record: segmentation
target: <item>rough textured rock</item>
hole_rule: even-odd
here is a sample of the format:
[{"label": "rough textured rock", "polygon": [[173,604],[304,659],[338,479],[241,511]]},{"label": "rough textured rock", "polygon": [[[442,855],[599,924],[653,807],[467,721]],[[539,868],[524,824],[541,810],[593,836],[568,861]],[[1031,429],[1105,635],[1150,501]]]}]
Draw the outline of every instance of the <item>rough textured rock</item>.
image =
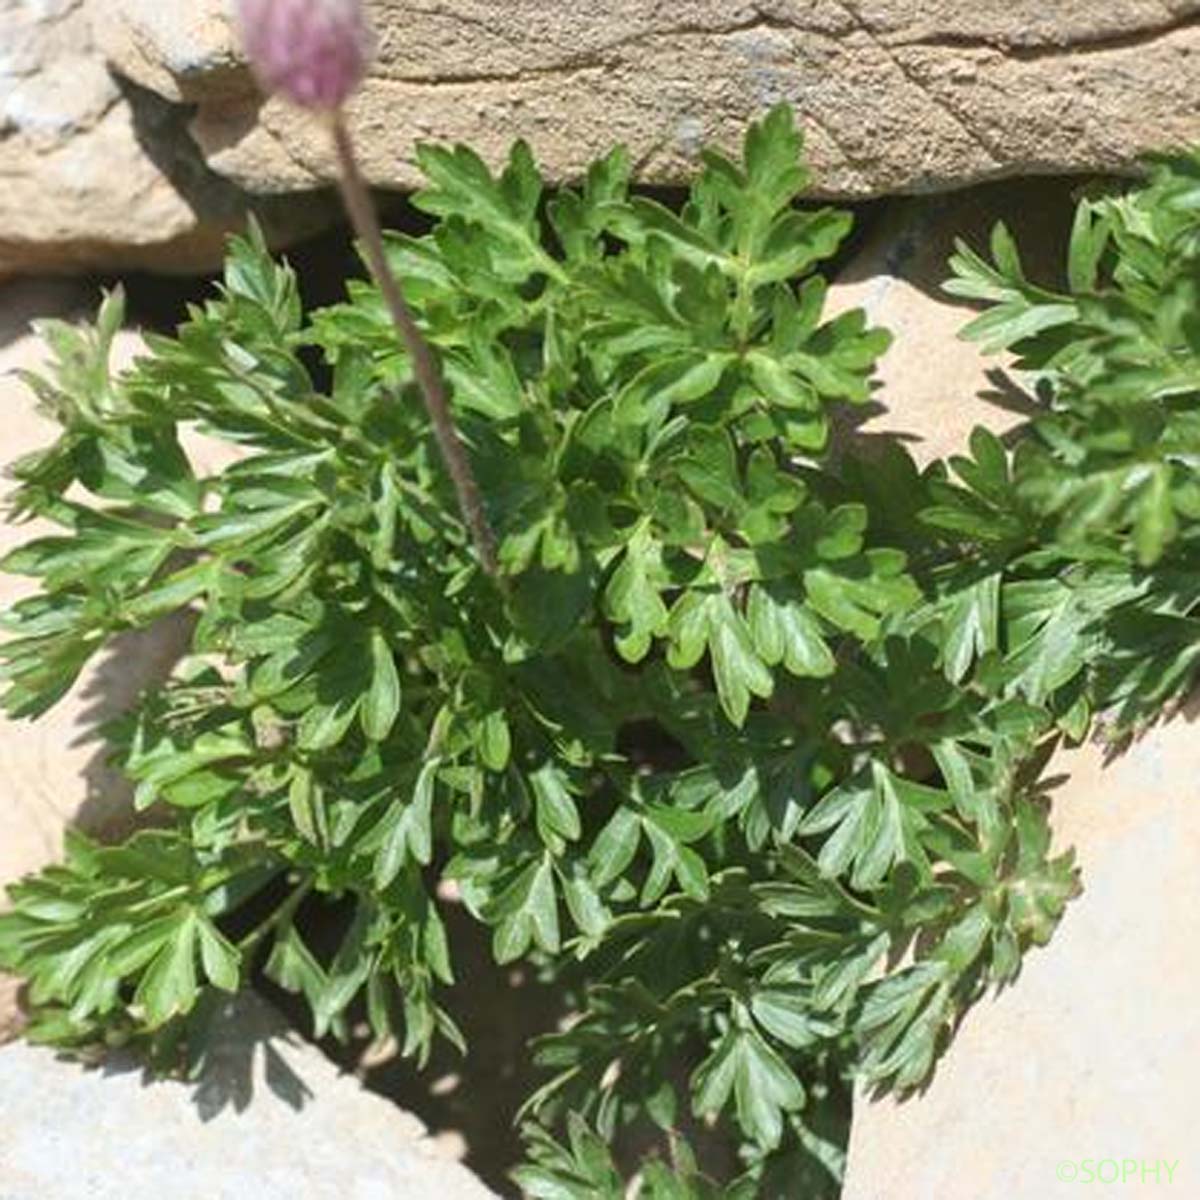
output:
[{"label": "rough textured rock", "polygon": [[[516,135],[529,139],[552,178],[569,177],[618,139],[629,143],[644,181],[677,181],[694,171],[696,151],[707,141],[737,143],[746,120],[779,99],[795,102],[809,134],[812,161],[821,192],[849,196],[936,189],[1011,173],[1126,170],[1143,150],[1200,139],[1200,0],[1077,0],[1051,5],[1032,0],[812,0],[687,0],[671,5],[639,0],[587,6],[552,0],[377,0],[371,5],[380,34],[379,62],[353,111],[369,175],[380,185],[410,187],[416,180],[409,153],[415,139],[467,140],[495,161]],[[310,117],[240,90],[224,0],[176,6],[156,0],[111,0],[105,43],[116,71],[171,98],[199,103],[191,129],[210,167],[252,191],[302,190],[329,175],[328,139]]]},{"label": "rough textured rock", "polygon": [[[1090,1160],[1104,1181],[1136,1159],[1138,1173],[1122,1180],[1121,1196],[1159,1195],[1173,1161],[1176,1192],[1197,1191],[1190,1098],[1200,1042],[1200,975],[1192,949],[1196,912],[1200,910],[1200,701],[1198,696],[1187,709],[1110,763],[1094,745],[1061,753],[1047,767],[1056,843],[1077,848],[1085,892],[1070,905],[1050,946],[1031,952],[1014,987],[971,1008],[926,1092],[907,1100],[858,1096],[843,1200],[921,1200],[928,1196],[968,1195],[974,1200],[1047,1200],[1074,1195]],[[1026,401],[1019,380],[1006,373],[1004,358],[983,358],[974,345],[954,338],[972,311],[939,291],[954,235],[981,246],[996,218],[1014,227],[1030,277],[1052,286],[1061,279],[1064,236],[1071,210],[1069,187],[1049,180],[1042,186],[999,184],[946,197],[922,198],[891,204],[829,291],[832,309],[861,305],[898,338],[881,362],[877,412],[840,437],[868,450],[874,435],[901,436],[920,463],[961,450],[976,423],[1004,433],[1020,421]]]},{"label": "rough textured rock", "polygon": [[[207,169],[186,132],[187,110],[113,77],[95,43],[95,29],[108,26],[113,0],[0,0],[0,260],[0,278],[17,273],[144,267],[183,272],[211,268],[220,261],[225,233],[244,224],[248,203],[238,188]],[[272,236],[279,242],[303,235],[323,225],[333,210],[329,197],[314,194],[303,199],[261,200],[255,207]],[[177,11],[188,6],[159,3],[160,11]]]},{"label": "rough textured rock", "polygon": [[[129,673],[113,671],[90,672],[59,706],[33,725],[0,717],[0,776],[6,781],[0,810],[0,887],[54,860],[60,854],[63,829],[73,819],[96,833],[115,832],[127,818],[127,796],[98,757],[94,733],[96,722],[114,714],[143,675],[142,664]],[[71,316],[87,309],[88,291],[76,283],[26,281],[6,286],[0,296],[0,404],[5,416],[4,465],[48,442],[54,429],[37,414],[30,390],[11,373],[17,370],[36,370],[44,361],[44,346],[28,326],[34,318]],[[19,1028],[15,981],[0,976],[0,1043]],[[15,526],[7,522],[0,524],[0,554],[41,532],[36,525]],[[7,606],[29,592],[28,581],[0,573],[0,605]]]},{"label": "rough textured rock", "polygon": [[95,34],[100,50],[117,73],[174,101],[187,101],[195,97],[211,100],[226,90],[243,94],[252,86],[247,69],[239,56],[231,16],[225,5],[212,3],[164,3],[160,0],[124,0],[110,7],[109,19],[96,23]]},{"label": "rough textured rock", "polygon": [[973,428],[980,424],[1003,436],[1028,415],[1032,400],[1008,369],[1008,356],[982,354],[977,344],[959,339],[959,332],[975,314],[971,306],[943,292],[942,285],[951,275],[948,264],[956,237],[985,252],[992,225],[1001,220],[1015,233],[1029,277],[1048,287],[1065,287],[1065,247],[1074,208],[1069,181],[1059,179],[997,183],[941,196],[902,198],[889,202],[878,215],[866,217],[868,232],[861,246],[830,286],[827,309],[830,314],[862,306],[872,324],[891,330],[895,340],[880,361],[871,406],[841,409],[837,443],[869,454],[878,438],[901,439],[920,465],[963,451]]},{"label": "rough textured rock", "polygon": [[[549,0],[374,0],[380,39],[379,63],[352,109],[367,172],[379,186],[409,188],[418,181],[411,153],[415,140],[464,140],[498,162],[518,135],[531,141],[551,180],[569,178],[619,139],[631,146],[641,180],[674,183],[692,174],[704,143],[737,144],[746,121],[780,99],[794,102],[806,127],[818,192],[849,197],[942,189],[1005,174],[1125,170],[1146,150],[1200,139],[1200,0],[1078,0],[1049,6],[1037,0],[811,0],[686,0],[674,5],[635,0],[588,6]],[[0,273],[143,267],[186,272],[216,266],[225,232],[243,222],[248,197],[279,243],[314,231],[337,211],[323,185],[331,176],[328,137],[313,117],[259,97],[238,52],[224,0],[0,0]]]},{"label": "rough textured rock", "polygon": [[466,1168],[442,1156],[417,1119],[362,1089],[354,1077],[341,1075],[315,1047],[299,1042],[263,1002],[244,995],[222,1014],[207,1065],[197,1084],[145,1080],[135,1064],[116,1058],[100,1069],[86,1069],[41,1048],[14,1043],[0,1051],[0,1197],[16,1200],[169,1200],[204,1196],[216,1200],[298,1200],[482,1200],[493,1195]]},{"label": "rough textured rock", "polygon": [[[93,830],[100,833],[123,821],[124,796],[110,770],[98,759],[94,726],[126,705],[144,681],[177,655],[176,638],[161,647],[142,639],[137,658],[124,660],[119,671],[111,661],[87,672],[67,698],[34,724],[0,717],[0,776],[6,781],[0,813],[0,885],[41,866],[59,855],[64,824],[78,816]],[[31,392],[12,371],[37,369],[44,363],[45,349],[39,338],[27,328],[30,318],[85,314],[89,293],[77,285],[48,285],[31,281],[5,288],[0,306],[0,384],[0,406],[5,414],[4,465],[50,441],[56,429],[37,413]],[[0,523],[0,554],[51,529],[35,523],[18,524]],[[0,604],[6,607],[32,590],[32,580],[0,573]]]},{"label": "rough textured rock", "polygon": [[[113,1062],[100,1071],[86,1071],[43,1050],[14,1043],[0,1051],[0,1200],[154,1200],[190,1197],[341,1200],[464,1200],[493,1194],[452,1159],[453,1138],[427,1139],[419,1121],[340,1074],[319,1050],[288,1035],[279,1017],[254,998],[244,998],[224,1020],[208,1069],[197,1084],[145,1083],[131,1063]],[[165,677],[187,644],[185,623],[174,620],[132,639],[101,658],[57,706],[33,723],[0,720],[0,887],[59,858],[64,827],[73,823],[100,837],[119,836],[132,824],[127,786],[103,761],[96,726],[129,706],[141,688]],[[1,465],[48,442],[56,430],[36,413],[32,393],[12,371],[43,369],[46,349],[29,322],[50,317],[88,318],[96,295],[79,282],[25,280],[0,287],[0,407],[6,419]],[[0,975],[0,1044],[19,1033],[18,981]],[[199,470],[219,470],[237,450],[192,436],[183,440]],[[0,554],[44,531],[34,525],[0,524]],[[139,334],[130,329],[118,334],[112,359],[119,368],[143,350]],[[29,593],[32,582],[0,573],[0,608]]]},{"label": "rough textured rock", "polygon": [[1056,842],[1077,848],[1084,892],[1069,906],[1049,947],[1031,952],[1014,987],[971,1008],[926,1092],[905,1102],[859,1098],[855,1111],[844,1200],[897,1200],[968,1195],[974,1200],[1064,1200],[1077,1195],[1089,1172],[1109,1184],[1120,1171],[1120,1196],[1200,1195],[1200,1165],[1196,1163],[1195,1065],[1200,1059],[1200,974],[1195,955],[1196,914],[1200,909],[1200,698],[1107,766],[1096,747],[1059,754],[1047,773],[1066,777],[1051,794]]},{"label": "rough textured rock", "polygon": [[22,1024],[22,1017],[19,1005],[19,997],[21,981],[6,975],[0,975],[0,1046],[19,1034]]},{"label": "rough textured rock", "polygon": [[[5,782],[0,804],[0,887],[58,858],[65,826],[72,823],[98,837],[113,837],[127,831],[131,822],[128,784],[105,762],[98,727],[127,709],[144,687],[165,677],[186,647],[189,633],[185,620],[168,620],[150,630],[126,636],[119,645],[94,659],[64,699],[36,722],[12,721],[0,715],[0,778]],[[21,281],[0,290],[0,410],[5,415],[2,466],[50,441],[57,431],[37,413],[32,393],[12,371],[40,369],[45,360],[45,346],[28,327],[33,318],[86,316],[94,297],[82,285],[66,282]],[[0,522],[0,554],[40,534],[53,531],[34,522],[17,526]],[[0,1042],[17,1026],[14,985],[0,978]],[[0,572],[0,608],[31,592],[33,581]],[[129,360],[142,345],[133,331],[120,333],[113,351],[116,364]],[[211,445],[200,446],[200,459],[215,466]],[[5,1180],[0,1165],[0,1198]]]}]

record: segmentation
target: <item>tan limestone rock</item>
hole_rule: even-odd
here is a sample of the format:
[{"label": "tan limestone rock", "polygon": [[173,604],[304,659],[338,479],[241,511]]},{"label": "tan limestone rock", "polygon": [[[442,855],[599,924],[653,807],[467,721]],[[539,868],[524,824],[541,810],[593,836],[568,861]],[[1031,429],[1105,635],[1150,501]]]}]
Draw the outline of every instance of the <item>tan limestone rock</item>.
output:
[{"label": "tan limestone rock", "polygon": [[1199,696],[1180,714],[1159,726],[1110,764],[1095,745],[1058,753],[1046,774],[1061,781],[1051,793],[1055,841],[1076,848],[1084,893],[1069,905],[1049,946],[1028,953],[1015,985],[969,1010],[926,1092],[903,1101],[857,1097],[843,1200],[924,1200],[928,1197],[970,1196],[972,1200],[1071,1200],[1087,1183],[1120,1184],[1113,1191],[1133,1200],[1168,1195],[1200,1195],[1200,1169],[1195,1160],[1194,1066],[1200,1059],[1200,974],[1194,953],[1200,890],[1200,707]]},{"label": "tan limestone rock", "polygon": [[[1030,952],[1015,985],[969,1010],[926,1092],[907,1098],[857,1096],[844,1200],[923,1200],[927,1197],[969,1196],[974,1200],[1066,1200],[1087,1182],[1120,1183],[1121,1196],[1160,1196],[1169,1183],[1183,1196],[1199,1187],[1189,1155],[1195,1143],[1190,1103],[1193,1066],[1200,1054],[1200,976],[1191,946],[1200,904],[1200,701],[1200,697],[1115,759],[1095,745],[1059,752],[1046,769],[1056,844],[1076,847],[1084,894],[1069,905],[1050,946]],[[1026,397],[1004,358],[988,358],[953,336],[973,312],[939,291],[955,234],[983,249],[991,223],[1003,218],[1015,231],[1030,277],[1049,286],[1059,285],[1072,196],[1060,181],[1040,186],[999,184],[958,194],[892,203],[831,289],[831,309],[857,304],[898,336],[880,366],[879,410],[842,438],[869,450],[872,435],[903,437],[920,463],[960,451],[976,423],[1005,434],[1021,421]]]},{"label": "tan limestone rock", "polygon": [[451,1160],[418,1120],[339,1071],[317,1047],[298,1038],[276,1012],[250,992],[225,1001],[212,1025],[201,1075],[193,1082],[149,1078],[134,1055],[115,1053],[100,1068],[86,1069],[44,1047],[16,1044],[0,1049],[0,1102],[6,1117],[0,1129],[0,1194],[7,1200],[192,1200],[203,1196],[230,1200],[485,1200],[496,1195],[461,1164]]},{"label": "tan limestone rock", "polygon": [[244,93],[249,85],[248,71],[238,55],[236,34],[231,16],[224,5],[207,3],[172,3],[161,0],[124,0],[110,7],[109,19],[96,23],[95,34],[100,50],[115,73],[172,100],[187,102],[197,89],[208,100],[218,95],[226,84]]},{"label": "tan limestone rock", "polygon": [[[818,193],[849,197],[936,190],[1003,175],[1128,170],[1146,150],[1200,140],[1200,0],[1078,0],[1050,6],[1030,0],[989,0],[969,5],[943,0],[693,0],[620,0],[592,7],[551,0],[373,0],[380,58],[351,111],[368,176],[381,187],[410,188],[419,182],[412,151],[419,140],[467,141],[497,164],[515,137],[528,138],[552,182],[571,178],[618,140],[629,144],[643,182],[678,182],[692,175],[703,144],[737,145],[748,120],[782,99],[794,103],[805,128]],[[0,273],[142,267],[190,272],[216,266],[224,233],[243,222],[249,195],[278,242],[300,237],[332,219],[337,211],[323,186],[333,174],[327,134],[318,120],[259,96],[239,54],[226,0],[0,0]]]},{"label": "tan limestone rock", "polygon": [[[147,630],[128,634],[91,662],[65,698],[35,721],[13,721],[0,714],[0,778],[4,781],[0,812],[0,888],[60,857],[64,829],[71,824],[101,838],[119,837],[132,826],[129,784],[107,762],[98,727],[130,707],[143,688],[164,679],[188,645],[190,630],[186,619],[174,617]],[[13,371],[44,369],[46,346],[29,328],[30,320],[51,317],[88,317],[92,295],[79,285],[66,282],[20,281],[0,288],[0,411],[4,413],[3,466],[49,442],[58,431],[36,411],[33,394]],[[34,521],[18,525],[0,522],[0,554],[57,528]],[[16,1029],[15,984],[0,979],[0,1042]],[[35,591],[36,581],[0,572],[0,609]],[[188,445],[201,469],[218,469],[229,456],[228,447],[215,448],[211,442]],[[121,331],[112,350],[114,366],[126,365],[142,348],[141,338],[133,331]]]},{"label": "tan limestone rock", "polygon": [[[96,44],[95,31],[112,25],[113,0],[0,0],[0,267],[0,279],[17,274],[152,267],[173,273],[212,269],[221,261],[226,233],[244,226],[248,205],[239,189],[207,170],[186,133],[187,110],[114,78]],[[314,195],[282,201],[261,201],[255,206],[272,237],[279,242],[305,235],[324,225],[335,210],[328,196]],[[187,6],[162,2],[160,12],[177,14]],[[157,81],[168,79],[163,67]]]},{"label": "tan limestone rock", "polygon": [[836,415],[836,443],[870,453],[877,439],[900,439],[920,465],[964,451],[972,428],[981,425],[1002,436],[1015,429],[1032,411],[1034,401],[1004,355],[988,355],[958,335],[976,313],[971,305],[944,292],[942,285],[952,275],[948,263],[958,237],[985,256],[993,224],[1002,220],[1016,236],[1029,277],[1047,287],[1064,286],[1066,241],[1073,211],[1072,187],[1065,179],[991,184],[946,195],[892,200],[878,217],[866,217],[867,233],[860,248],[832,282],[827,303],[829,316],[856,306],[864,309],[871,325],[890,329],[894,342],[879,361],[872,403],[866,407],[843,407]]},{"label": "tan limestone rock", "polygon": [[[551,180],[571,177],[618,139],[630,145],[642,181],[676,182],[694,173],[698,149],[707,142],[736,145],[748,120],[781,99],[793,102],[807,131],[818,190],[828,195],[859,196],[937,189],[1007,174],[1126,170],[1146,150],[1200,139],[1200,0],[1077,0],[1049,6],[1037,0],[820,0],[802,4],[792,0],[622,0],[591,6],[548,0],[373,0],[380,58],[352,111],[369,176],[382,186],[409,188],[418,182],[411,153],[415,140],[464,140],[498,162],[514,137],[528,138]],[[263,105],[232,68],[226,0],[199,0],[184,19],[154,0],[114,0],[108,44],[114,68],[174,99],[184,96],[199,103],[191,129],[210,167],[252,192],[304,189],[331,175],[328,140],[317,122],[274,101]]]}]

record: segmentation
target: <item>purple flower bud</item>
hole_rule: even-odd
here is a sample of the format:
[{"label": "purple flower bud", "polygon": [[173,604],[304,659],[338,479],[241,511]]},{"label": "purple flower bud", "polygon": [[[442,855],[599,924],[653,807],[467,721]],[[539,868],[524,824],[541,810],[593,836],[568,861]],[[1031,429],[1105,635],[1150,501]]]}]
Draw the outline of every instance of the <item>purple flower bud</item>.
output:
[{"label": "purple flower bud", "polygon": [[263,88],[272,93],[278,93],[299,106],[329,111],[338,108],[359,85],[371,56],[372,40],[360,0],[235,0],[244,49]]}]

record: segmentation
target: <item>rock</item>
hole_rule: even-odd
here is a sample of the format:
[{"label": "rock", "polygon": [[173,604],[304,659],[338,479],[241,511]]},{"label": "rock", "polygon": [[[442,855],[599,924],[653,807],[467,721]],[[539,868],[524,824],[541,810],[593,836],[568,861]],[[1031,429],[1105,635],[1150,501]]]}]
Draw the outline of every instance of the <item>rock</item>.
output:
[{"label": "rock", "polygon": [[[0,714],[0,775],[6,782],[0,813],[0,887],[59,858],[65,826],[72,824],[99,838],[118,838],[132,826],[129,785],[106,761],[98,726],[129,708],[143,688],[164,678],[189,644],[189,622],[183,617],[166,620],[151,629],[126,635],[91,662],[66,697],[36,721],[12,721]],[[32,318],[88,316],[94,297],[83,285],[65,282],[24,281],[7,285],[0,294],[0,406],[5,416],[3,465],[50,442],[58,428],[38,415],[32,393],[12,371],[42,368],[46,347],[28,327]],[[0,522],[0,555],[34,537],[58,531],[48,524]],[[0,980],[0,1042],[17,1026],[14,984]],[[0,608],[35,590],[35,581],[0,572]],[[141,340],[134,331],[121,331],[112,350],[114,364],[126,363],[141,349]],[[197,444],[193,458],[212,470],[222,462],[211,443]]]},{"label": "rock", "polygon": [[[64,826],[73,821],[96,836],[117,836],[128,828],[128,790],[123,780],[104,761],[96,727],[125,710],[147,684],[163,677],[184,650],[189,630],[178,620],[151,631],[127,636],[119,647],[98,657],[60,703],[34,722],[12,721],[0,715],[0,773],[7,781],[5,803],[0,810],[0,886],[58,857]],[[28,327],[30,320],[51,317],[90,317],[91,291],[77,284],[24,281],[5,288],[0,308],[0,404],[5,414],[4,466],[51,441],[59,430],[37,412],[33,392],[12,372],[42,369],[46,359],[44,343]],[[17,525],[6,521],[0,525],[0,555],[36,537],[59,531],[53,525],[36,521]],[[35,580],[0,572],[0,606],[6,607],[37,589]],[[129,361],[142,344],[136,332],[122,331],[113,348],[114,361]]]},{"label": "rock", "polygon": [[[703,143],[738,144],[746,121],[780,99],[795,103],[807,132],[818,192],[850,197],[939,189],[1003,175],[1128,170],[1143,151],[1200,140],[1200,0],[1127,0],[1109,6],[1078,0],[1048,6],[1038,0],[820,0],[802,5],[790,0],[627,0],[589,7],[552,0],[464,0],[455,4],[376,0],[371,6],[380,38],[379,60],[351,113],[368,175],[380,186],[409,188],[419,181],[410,154],[415,140],[466,140],[495,163],[518,135],[530,141],[551,180],[570,178],[619,139],[630,145],[641,181],[672,184],[692,175]],[[184,9],[150,0],[108,0],[105,44],[115,70],[166,97],[199,104],[190,129],[210,168],[252,192],[302,191],[330,177],[328,137],[313,118],[272,100],[264,105],[236,68],[225,0],[200,0]]]},{"label": "rock", "polygon": [[22,1028],[23,1020],[20,1008],[20,996],[21,981],[10,976],[0,975],[0,1046],[17,1036]]},{"label": "rock", "polygon": [[[375,0],[379,62],[351,111],[367,175],[381,187],[409,189],[419,182],[411,151],[418,140],[467,141],[496,163],[516,136],[530,140],[551,181],[569,179],[618,140],[630,145],[640,181],[673,184],[693,175],[704,143],[738,144],[747,121],[780,99],[795,103],[808,136],[817,194],[852,197],[942,189],[998,176],[1054,172],[1126,171],[1147,150],[1200,140],[1200,74],[1192,67],[1200,44],[1200,0],[1127,0],[1107,7],[1080,0],[1049,6],[1030,0],[992,0],[967,6],[946,0],[690,0],[668,6],[646,0],[587,7],[550,0],[466,0],[456,5]],[[278,245],[309,234],[336,218],[328,135],[313,117],[260,97],[238,52],[226,0],[0,0],[6,44],[0,55],[0,140],[5,188],[0,191],[0,274],[141,268],[177,271],[209,270],[218,264],[224,237],[253,207]]]},{"label": "rock", "polygon": [[[1125,1181],[1121,1195],[1151,1195],[1153,1164],[1180,1161],[1174,1181],[1192,1179],[1186,1156],[1195,1141],[1191,1116],[1192,1066],[1200,1054],[1200,977],[1191,948],[1194,913],[1200,905],[1200,806],[1200,749],[1200,695],[1182,715],[1160,726],[1110,764],[1096,745],[1060,752],[1047,768],[1056,843],[1077,848],[1084,893],[1069,906],[1050,946],[1030,952],[1015,985],[969,1009],[927,1091],[905,1100],[857,1096],[844,1200],[970,1195],[973,1200],[1064,1200],[1102,1159],[1137,1161],[1138,1181]],[[945,197],[892,202],[830,290],[831,311],[858,304],[898,338],[881,362],[877,412],[838,439],[868,450],[876,435],[900,436],[921,463],[959,451],[976,423],[1003,434],[1022,419],[1025,395],[1001,358],[988,358],[953,336],[972,313],[939,291],[954,234],[982,248],[992,222],[1002,218],[1014,229],[1031,278],[1052,287],[1061,281],[1071,196],[1062,182],[993,185]],[[1081,1173],[1076,1181],[1055,1177],[1060,1162]]]},{"label": "rock", "polygon": [[[0,0],[0,22],[6,41],[0,59],[0,277],[15,274],[148,267],[181,273],[210,269],[220,263],[226,233],[243,226],[250,206],[238,188],[206,168],[186,132],[187,111],[112,76],[95,44],[94,28],[107,26],[110,0],[90,5],[82,0]],[[253,206],[276,243],[291,240],[319,229],[335,210],[330,197],[316,194],[284,201],[263,199]]]},{"label": "rock", "polygon": [[829,315],[855,307],[864,308],[871,324],[891,330],[895,340],[877,365],[878,384],[870,406],[842,408],[835,417],[835,444],[869,453],[880,438],[901,439],[920,465],[965,450],[971,429],[981,424],[1000,436],[1009,432],[1030,413],[1033,401],[1008,369],[1009,356],[983,354],[976,343],[961,340],[959,333],[975,314],[973,307],[941,290],[951,273],[948,263],[958,237],[985,254],[992,225],[1001,220],[1014,232],[1030,277],[1047,287],[1065,286],[1065,252],[1074,206],[1069,183],[1062,179],[996,183],[943,196],[889,200],[881,216],[866,218],[868,231],[860,248],[832,282],[827,303]]},{"label": "rock", "polygon": [[223,4],[165,4],[160,0],[123,0],[108,19],[96,25],[96,37],[100,48],[114,72],[169,99],[186,103],[196,95],[211,100],[227,87],[243,94],[252,86],[245,63],[240,59],[231,14]]},{"label": "rock", "polygon": [[[454,1141],[429,1139],[419,1121],[340,1074],[318,1049],[288,1032],[283,1019],[253,995],[243,995],[222,1013],[205,1070],[195,1084],[144,1081],[133,1060],[114,1057],[98,1070],[86,1070],[41,1048],[14,1043],[0,1050],[0,1196],[4,1200],[152,1200],[196,1196],[372,1200],[396,1197],[465,1200],[493,1195],[453,1158]],[[96,726],[127,708],[143,687],[164,678],[188,643],[187,621],[172,620],[124,641],[87,669],[69,695],[34,723],[0,720],[0,772],[6,783],[0,810],[0,887],[59,858],[64,827],[74,824],[103,839],[123,835],[133,824],[127,786],[104,762]],[[5,461],[44,445],[57,430],[35,412],[32,393],[12,371],[43,369],[46,347],[28,325],[36,318],[89,318],[95,296],[81,284],[57,280],[10,282],[0,293],[0,405],[5,413]],[[238,451],[224,444],[185,436],[188,454],[203,471],[218,471]],[[17,980],[0,976],[0,1044],[21,1030]],[[144,348],[137,332],[119,332],[111,358],[119,369]],[[50,529],[0,523],[0,553]],[[32,581],[0,573],[0,605],[6,606],[34,589]]]},{"label": "rock", "polygon": [[86,1069],[43,1048],[14,1043],[0,1051],[0,1195],[8,1200],[170,1200],[204,1196],[219,1200],[298,1200],[481,1200],[494,1195],[463,1166],[443,1156],[417,1119],[363,1089],[352,1076],[343,1075],[315,1048],[289,1033],[281,1018],[255,997],[243,994],[220,1014],[206,1066],[197,1083],[146,1080],[134,1061],[114,1056],[100,1069]]},{"label": "rock", "polygon": [[1076,846],[1084,893],[1069,905],[1049,946],[1030,952],[1014,985],[970,1009],[926,1092],[904,1102],[857,1096],[843,1200],[969,1195],[974,1200],[1063,1200],[1078,1194],[1080,1183],[1121,1180],[1120,1196],[1135,1198],[1168,1194],[1199,1194],[1194,1105],[1196,1061],[1200,1061],[1200,973],[1195,956],[1196,913],[1200,910],[1200,695],[1181,714],[1156,728],[1108,766],[1095,745],[1060,753],[1046,771],[1061,782],[1051,793],[1055,840],[1061,847]]},{"label": "rock", "polygon": [[[135,675],[111,670],[107,674],[90,671],[63,702],[35,723],[0,718],[0,773],[7,780],[5,802],[0,808],[0,886],[58,857],[64,826],[78,815],[81,804],[89,808],[84,823],[100,833],[121,819],[124,797],[114,802],[111,772],[97,759],[96,722],[114,714],[113,702],[128,701],[138,682]],[[38,369],[45,361],[45,345],[27,327],[31,317],[70,316],[86,312],[90,294],[79,285],[48,286],[31,281],[5,288],[0,337],[6,343],[0,351],[0,404],[5,414],[4,465],[48,443],[57,429],[37,412],[31,391],[11,372]],[[54,531],[52,526],[37,522],[18,525],[0,523],[0,554],[33,538]],[[6,607],[34,590],[32,580],[0,572],[0,605]]]}]

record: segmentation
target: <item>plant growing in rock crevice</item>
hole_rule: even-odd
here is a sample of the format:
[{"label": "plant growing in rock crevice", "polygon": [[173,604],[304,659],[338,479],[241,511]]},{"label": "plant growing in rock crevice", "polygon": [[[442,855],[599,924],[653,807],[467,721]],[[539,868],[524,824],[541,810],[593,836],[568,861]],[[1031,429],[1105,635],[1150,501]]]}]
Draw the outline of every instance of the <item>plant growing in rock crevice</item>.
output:
[{"label": "plant growing in rock crevice", "polygon": [[[17,885],[0,924],[0,964],[29,978],[36,1036],[67,1046],[136,1035],[160,1050],[202,1044],[205,996],[241,986],[254,963],[310,1004],[315,1030],[341,1032],[357,999],[380,1038],[395,1032],[419,1062],[438,1036],[461,1040],[439,994],[455,971],[435,885],[452,879],[503,963],[528,957],[581,995],[580,1019],[537,1045],[548,1081],[529,1101],[530,1159],[518,1177],[531,1196],[620,1196],[626,1185],[609,1151],[615,1132],[637,1122],[660,1127],[670,1163],[642,1163],[644,1195],[830,1194],[839,1171],[846,1077],[907,1088],[923,1081],[960,1013],[988,986],[1013,980],[1026,947],[1046,941],[1076,884],[1069,854],[1051,858],[1037,756],[1054,737],[1083,738],[1097,715],[1130,728],[1189,686],[1197,659],[1199,165],[1194,158],[1163,166],[1144,189],[1081,205],[1069,248],[1069,291],[1053,294],[1026,281],[1010,237],[997,230],[990,263],[962,247],[953,288],[991,306],[966,332],[1017,351],[1043,406],[1014,451],[977,429],[967,455],[919,472],[899,444],[870,460],[828,454],[830,408],[865,401],[887,336],[854,311],[827,317],[821,266],[850,229],[845,213],[796,207],[806,182],[791,114],[781,107],[749,130],[740,162],[711,153],[679,213],[629,191],[629,159],[618,149],[591,169],[581,188],[546,197],[528,149],[519,144],[497,178],[467,149],[420,148],[429,236],[388,236],[387,252],[423,335],[436,350],[497,543],[498,577],[481,569],[378,289],[353,281],[345,303],[304,315],[290,269],[271,260],[257,236],[233,242],[221,292],[122,375],[106,363],[121,300],[110,297],[93,332],[48,326],[57,370],[31,382],[64,432],[54,446],[17,464],[16,512],[55,520],[64,532],[20,547],[4,563],[43,587],[7,614],[6,708],[17,717],[43,713],[113,635],[185,609],[196,615],[191,657],[112,736],[138,801],[171,819],[112,848],[71,837],[66,862]],[[678,1131],[687,1112],[718,1118],[743,1149],[745,1176],[719,1185],[707,1179]],[[350,898],[354,916],[334,957],[318,960],[294,920],[308,895]],[[242,459],[213,476],[198,475],[179,436],[191,428],[242,447]],[[656,728],[671,754],[633,752],[632,726]],[[322,391],[307,364],[315,352],[332,376]]]}]

